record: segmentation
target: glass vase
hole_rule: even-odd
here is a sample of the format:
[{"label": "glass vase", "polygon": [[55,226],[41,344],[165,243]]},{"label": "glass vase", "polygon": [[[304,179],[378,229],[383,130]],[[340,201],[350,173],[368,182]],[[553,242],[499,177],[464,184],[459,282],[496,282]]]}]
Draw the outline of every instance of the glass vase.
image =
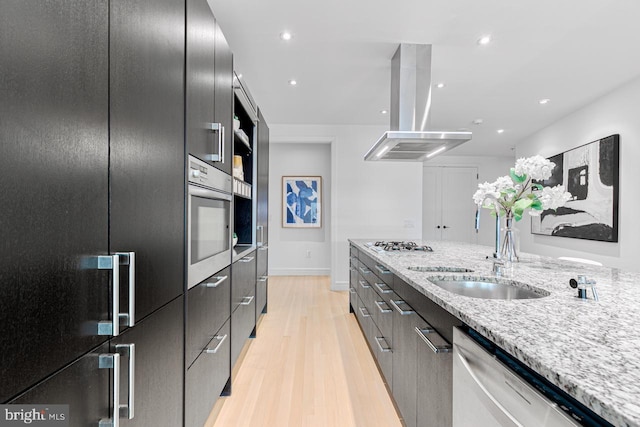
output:
[{"label": "glass vase", "polygon": [[519,245],[520,241],[519,230],[514,227],[514,218],[512,212],[507,212],[505,219],[505,227],[502,228],[502,239],[501,257],[505,263],[519,262]]}]

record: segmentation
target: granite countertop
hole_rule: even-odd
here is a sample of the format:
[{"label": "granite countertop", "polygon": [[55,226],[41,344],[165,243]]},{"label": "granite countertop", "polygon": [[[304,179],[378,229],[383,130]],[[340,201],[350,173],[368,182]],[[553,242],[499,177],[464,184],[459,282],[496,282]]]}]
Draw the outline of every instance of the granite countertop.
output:
[{"label": "granite countertop", "polygon": [[[349,241],[381,263],[426,296],[608,421],[617,426],[640,426],[640,330],[636,324],[640,321],[640,274],[611,268],[587,265],[530,254],[521,254],[520,261],[504,272],[502,279],[547,292],[551,295],[542,298],[523,300],[495,300],[466,297],[451,293],[431,283],[428,278],[449,277],[476,279],[496,277],[492,272],[492,247],[455,242],[428,242],[434,252],[376,252],[365,244],[376,240],[355,239]],[[577,289],[570,288],[568,280],[584,273],[590,279],[596,279],[599,301],[594,301],[590,292],[588,300],[577,299]],[[408,266],[457,267],[472,269],[472,273],[421,272],[409,270]]]}]

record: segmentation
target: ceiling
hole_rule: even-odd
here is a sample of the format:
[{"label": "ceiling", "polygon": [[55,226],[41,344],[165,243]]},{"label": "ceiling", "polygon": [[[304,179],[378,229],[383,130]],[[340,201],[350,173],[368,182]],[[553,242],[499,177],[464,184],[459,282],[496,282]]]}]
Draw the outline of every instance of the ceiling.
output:
[{"label": "ceiling", "polygon": [[[241,73],[269,124],[342,124],[389,125],[389,116],[379,112],[390,107],[390,59],[400,43],[432,44],[432,81],[446,83],[443,89],[433,89],[431,128],[439,130],[472,130],[473,140],[451,151],[450,155],[512,155],[511,149],[520,140],[640,75],[640,56],[637,45],[640,2],[636,0],[325,0],[208,0],[233,50],[236,72]],[[476,41],[485,34],[491,34],[492,42],[483,46]],[[286,30],[294,35],[288,43],[280,39],[280,33]],[[545,106],[537,102],[544,97],[551,100]],[[295,86],[288,85],[291,78],[299,83]],[[474,119],[482,119],[482,125],[473,124]]]}]

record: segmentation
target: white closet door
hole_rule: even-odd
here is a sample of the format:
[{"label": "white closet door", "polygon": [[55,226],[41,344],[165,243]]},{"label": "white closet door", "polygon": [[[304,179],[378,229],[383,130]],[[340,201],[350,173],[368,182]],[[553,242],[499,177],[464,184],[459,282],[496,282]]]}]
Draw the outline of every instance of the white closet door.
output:
[{"label": "white closet door", "polygon": [[477,235],[474,226],[476,207],[471,198],[477,187],[477,167],[425,167],[423,173],[423,239],[427,241],[441,240],[477,243]]}]

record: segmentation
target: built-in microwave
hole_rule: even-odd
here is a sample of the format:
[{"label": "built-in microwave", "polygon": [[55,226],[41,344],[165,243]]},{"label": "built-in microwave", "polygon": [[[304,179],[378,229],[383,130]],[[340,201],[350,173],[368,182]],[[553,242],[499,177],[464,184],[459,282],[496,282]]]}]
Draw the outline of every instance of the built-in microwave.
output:
[{"label": "built-in microwave", "polygon": [[232,193],[232,185],[231,176],[192,156],[188,156],[187,244],[188,288],[192,287],[231,264],[232,254],[231,213]]}]

